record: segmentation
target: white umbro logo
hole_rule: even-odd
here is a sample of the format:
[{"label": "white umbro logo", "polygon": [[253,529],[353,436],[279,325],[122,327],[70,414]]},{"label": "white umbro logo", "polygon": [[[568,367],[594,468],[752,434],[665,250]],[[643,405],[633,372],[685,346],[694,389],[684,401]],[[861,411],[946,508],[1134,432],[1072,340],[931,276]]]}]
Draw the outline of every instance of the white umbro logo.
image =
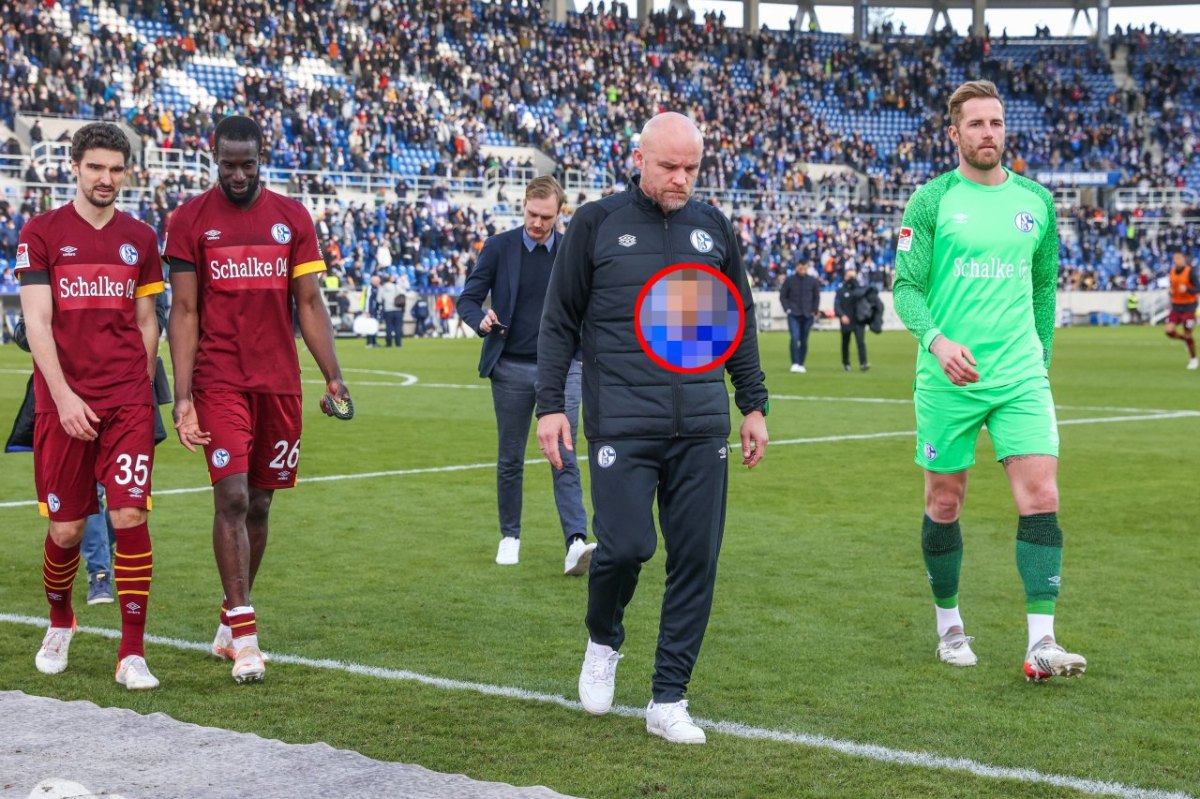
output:
[{"label": "white umbro logo", "polygon": [[723,446],[718,451],[719,459],[726,460],[727,458],[727,447]]},{"label": "white umbro logo", "polygon": [[290,471],[285,470],[278,472],[278,479],[281,481],[287,481],[291,474]]},{"label": "white umbro logo", "polygon": [[620,246],[628,248],[634,246],[637,242],[636,236],[630,234],[626,234],[618,237],[618,243]]},{"label": "white umbro logo", "polygon": [[78,251],[76,247],[68,245],[60,248],[60,252],[67,257],[75,256]]},{"label": "white umbro logo", "polygon": [[128,494],[133,497],[141,497],[144,493],[143,489],[135,486],[128,489]]},{"label": "white umbro logo", "polygon": [[206,231],[204,235],[206,236],[207,240],[211,241],[218,240],[221,235],[221,231],[215,229],[211,229]]},{"label": "white umbro logo", "polygon": [[141,606],[137,603],[133,601],[129,601],[124,607],[131,613],[137,613],[141,610]]},{"label": "white umbro logo", "polygon": [[963,224],[967,222],[969,218],[968,214],[962,213],[956,213],[953,217],[953,221],[959,224]]}]

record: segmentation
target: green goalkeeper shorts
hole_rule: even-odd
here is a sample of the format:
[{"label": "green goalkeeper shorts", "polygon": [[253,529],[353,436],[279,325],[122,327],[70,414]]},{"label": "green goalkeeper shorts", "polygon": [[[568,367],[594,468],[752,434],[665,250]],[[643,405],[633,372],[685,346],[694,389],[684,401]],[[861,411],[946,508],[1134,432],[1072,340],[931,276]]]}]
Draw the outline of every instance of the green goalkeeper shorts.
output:
[{"label": "green goalkeeper shorts", "polygon": [[914,390],[917,431],[915,463],[929,471],[947,473],[962,471],[974,465],[976,441],[981,428],[986,423],[998,460],[1017,455],[1059,455],[1059,439],[1054,402],[1047,377],[1039,376],[1001,387],[976,390]]}]

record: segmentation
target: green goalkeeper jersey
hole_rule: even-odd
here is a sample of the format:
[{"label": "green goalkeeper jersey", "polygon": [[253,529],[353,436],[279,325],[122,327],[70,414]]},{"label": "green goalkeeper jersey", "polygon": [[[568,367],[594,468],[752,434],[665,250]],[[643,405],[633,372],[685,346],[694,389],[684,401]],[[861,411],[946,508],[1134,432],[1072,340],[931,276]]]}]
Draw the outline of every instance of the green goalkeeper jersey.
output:
[{"label": "green goalkeeper jersey", "polygon": [[1007,180],[995,187],[969,181],[957,169],[937,177],[916,191],[907,204],[897,241],[894,299],[897,314],[920,343],[916,387],[925,389],[960,390],[949,381],[928,347],[939,334],[967,347],[974,356],[981,379],[964,390],[992,388],[1047,374],[1054,331],[1059,249],[1053,197],[1042,185],[1006,170]]}]

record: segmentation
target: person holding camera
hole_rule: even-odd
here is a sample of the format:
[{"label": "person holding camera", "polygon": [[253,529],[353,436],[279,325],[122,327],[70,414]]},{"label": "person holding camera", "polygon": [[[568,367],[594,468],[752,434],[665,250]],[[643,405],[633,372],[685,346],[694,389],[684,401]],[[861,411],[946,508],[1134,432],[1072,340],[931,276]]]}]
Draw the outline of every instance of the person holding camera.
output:
[{"label": "person holding camera", "polygon": [[[459,317],[484,338],[478,374],[490,379],[498,431],[497,494],[501,538],[496,558],[497,565],[516,565],[519,561],[524,460],[535,403],[538,335],[545,297],[560,237],[555,229],[566,195],[553,177],[541,176],[530,182],[525,190],[524,226],[488,238],[457,302]],[[563,469],[552,471],[555,498],[566,546],[564,574],[579,575],[587,572],[596,543],[587,543],[587,516],[583,506],[580,476],[574,452],[562,448]],[[573,440],[577,432],[581,390],[582,359],[577,350],[566,378],[566,408]],[[482,305],[490,293],[492,306],[485,312]]]}]

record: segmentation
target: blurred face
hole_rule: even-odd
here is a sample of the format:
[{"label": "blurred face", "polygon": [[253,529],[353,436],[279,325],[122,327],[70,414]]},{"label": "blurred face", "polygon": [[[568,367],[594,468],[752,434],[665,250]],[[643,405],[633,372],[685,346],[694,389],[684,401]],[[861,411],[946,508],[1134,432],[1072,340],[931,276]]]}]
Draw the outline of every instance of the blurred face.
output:
[{"label": "blurred face", "polygon": [[857,275],[854,270],[846,270],[844,274],[844,281],[849,282],[855,280]]},{"label": "blurred face", "polygon": [[1185,257],[1182,252],[1176,252],[1173,256],[1173,264],[1176,269],[1182,269],[1186,265],[1186,261]]},{"label": "blurred face", "polygon": [[674,131],[664,128],[642,138],[641,146],[634,152],[635,165],[641,172],[640,187],[643,193],[657,204],[665,213],[671,213],[682,208],[690,198],[694,190],[702,155],[702,143],[692,130]]},{"label": "blurred face", "polygon": [[951,125],[949,129],[950,138],[959,148],[961,162],[981,171],[988,171],[996,168],[1000,163],[1004,147],[1005,129],[1003,104],[995,98],[984,97],[970,99],[961,106],[961,117],[958,125]]},{"label": "blurred face", "polygon": [[545,243],[553,231],[561,209],[556,196],[548,197],[526,197],[523,214],[525,230],[529,237],[539,244]]},{"label": "blurred face", "polygon": [[112,205],[120,192],[126,173],[125,159],[121,152],[98,148],[84,151],[81,162],[72,162],[72,170],[77,180],[78,194],[94,207],[104,208]]},{"label": "blurred face", "polygon": [[258,174],[260,155],[254,141],[235,141],[223,138],[219,141],[217,149],[218,183],[225,196],[234,204],[243,207],[251,205],[258,196],[261,187]]}]

